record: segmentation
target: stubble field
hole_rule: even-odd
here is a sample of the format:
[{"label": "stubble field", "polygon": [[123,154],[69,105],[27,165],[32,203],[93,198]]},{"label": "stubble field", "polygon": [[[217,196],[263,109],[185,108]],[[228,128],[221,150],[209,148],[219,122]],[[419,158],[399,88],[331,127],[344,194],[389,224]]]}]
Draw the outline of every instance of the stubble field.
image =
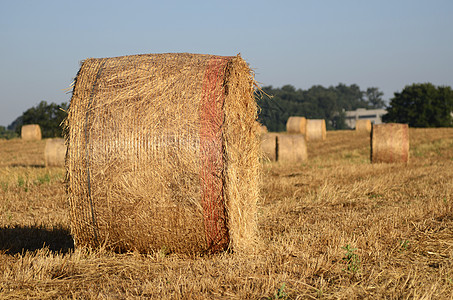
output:
[{"label": "stubble field", "polygon": [[0,299],[48,298],[118,299],[133,298],[178,299],[453,299],[453,128],[441,129],[410,129],[410,162],[406,164],[369,164],[369,137],[349,131],[328,132],[326,142],[308,142],[309,161],[305,163],[288,165],[263,162],[262,188],[258,219],[262,249],[249,255],[227,253],[202,257],[186,257],[159,251],[145,255],[136,253],[116,254],[102,249],[88,250],[74,249],[69,229],[69,216],[64,184],[64,168],[44,168],[44,141],[0,140]]}]

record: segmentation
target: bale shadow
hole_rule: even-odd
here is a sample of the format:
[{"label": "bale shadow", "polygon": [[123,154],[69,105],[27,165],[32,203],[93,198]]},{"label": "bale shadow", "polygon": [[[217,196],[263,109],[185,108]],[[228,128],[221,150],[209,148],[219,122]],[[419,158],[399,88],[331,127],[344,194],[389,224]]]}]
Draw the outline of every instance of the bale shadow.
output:
[{"label": "bale shadow", "polygon": [[34,168],[41,169],[45,168],[45,165],[43,164],[26,164],[16,163],[12,163],[14,164],[9,164],[5,166],[12,167],[23,167]]},{"label": "bale shadow", "polygon": [[46,228],[31,226],[17,226],[15,227],[0,227],[0,251],[12,255],[25,252],[38,250],[43,248],[47,248],[52,251],[62,253],[66,253],[74,249],[74,244],[72,236],[70,234],[69,230],[61,228],[54,228],[50,229]]}]

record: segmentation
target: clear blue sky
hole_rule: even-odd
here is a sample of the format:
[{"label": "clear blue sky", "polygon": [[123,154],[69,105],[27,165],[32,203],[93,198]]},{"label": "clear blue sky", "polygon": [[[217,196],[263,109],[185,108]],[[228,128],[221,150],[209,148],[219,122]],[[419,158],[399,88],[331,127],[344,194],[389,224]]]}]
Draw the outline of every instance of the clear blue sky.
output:
[{"label": "clear blue sky", "polygon": [[81,60],[90,57],[104,57],[148,53],[184,52],[229,55],[240,53],[256,72],[256,79],[264,86],[280,87],[288,83],[303,90],[315,85],[334,86],[339,83],[356,84],[363,90],[369,87],[377,87],[383,92],[385,101],[411,83],[431,82],[436,85],[453,85],[453,0],[391,0],[369,1],[360,0],[262,1],[171,1],[95,1],[0,0],[0,125],[8,125],[27,109],[38,104],[42,100],[59,103],[70,100],[70,95],[62,91],[70,85],[79,68]]}]

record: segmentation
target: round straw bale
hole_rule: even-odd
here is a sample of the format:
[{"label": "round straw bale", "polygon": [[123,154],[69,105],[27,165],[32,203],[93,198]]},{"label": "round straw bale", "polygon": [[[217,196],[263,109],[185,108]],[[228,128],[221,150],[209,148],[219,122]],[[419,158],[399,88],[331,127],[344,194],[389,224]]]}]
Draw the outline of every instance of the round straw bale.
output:
[{"label": "round straw bale", "polygon": [[357,120],[356,123],[355,129],[356,133],[358,133],[369,134],[371,131],[372,125],[370,120],[362,119],[361,120]]},{"label": "round straw bale", "polygon": [[303,134],[279,134],[277,139],[278,147],[277,161],[282,162],[289,162],[293,163],[307,161],[307,147],[305,137]]},{"label": "round straw bale", "polygon": [[277,138],[278,134],[276,133],[262,133],[261,136],[261,148],[264,160],[276,161],[277,159]]},{"label": "round straw bale", "polygon": [[253,249],[257,241],[256,207],[259,190],[260,143],[257,122],[257,107],[254,96],[255,83],[251,69],[239,55],[230,57],[182,53],[152,54],[84,60],[77,75],[66,121],[68,148],[66,162],[72,234],[76,245],[95,247],[102,245],[117,251],[136,250],[142,252],[162,250],[179,253],[212,253],[230,249],[241,252]]},{"label": "round straw bale", "polygon": [[64,166],[65,162],[66,148],[64,139],[60,138],[55,138],[53,139],[46,139],[45,149],[44,151],[45,163],[46,167],[53,166],[61,167]]},{"label": "round straw bale", "polygon": [[326,138],[326,127],[325,120],[323,119],[308,119],[306,125],[306,141],[325,140]]},{"label": "round straw bale", "polygon": [[388,163],[404,162],[408,162],[409,158],[409,126],[406,124],[389,123],[383,124],[373,125],[371,136],[371,163],[385,162]]},{"label": "round straw bale", "polygon": [[305,117],[292,116],[288,118],[286,125],[286,129],[288,133],[300,133],[305,134],[306,132],[306,125],[307,121]]},{"label": "round straw bale", "polygon": [[21,139],[26,141],[37,140],[41,140],[42,138],[40,126],[37,124],[31,124],[27,125],[23,125],[21,128]]},{"label": "round straw bale", "polygon": [[266,126],[264,125],[260,125],[260,132],[263,133],[268,133],[268,130]]}]

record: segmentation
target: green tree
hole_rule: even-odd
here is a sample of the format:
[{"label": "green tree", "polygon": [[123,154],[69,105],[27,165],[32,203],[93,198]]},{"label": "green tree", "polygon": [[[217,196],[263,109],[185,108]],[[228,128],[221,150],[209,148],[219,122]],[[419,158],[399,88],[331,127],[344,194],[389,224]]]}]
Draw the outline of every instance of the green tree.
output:
[{"label": "green tree", "polygon": [[33,124],[39,124],[41,128],[43,138],[62,137],[62,129],[60,125],[66,116],[68,107],[67,103],[61,103],[60,105],[53,103],[48,104],[46,101],[41,101],[38,105],[27,110],[11,124],[8,128],[15,131],[19,136],[22,125]]},{"label": "green tree", "polygon": [[365,92],[365,97],[368,103],[369,108],[374,109],[378,109],[383,108],[385,107],[385,103],[383,99],[382,100],[383,93],[376,87],[367,88]]},{"label": "green tree", "polygon": [[387,114],[383,116],[383,122],[390,122],[407,123],[411,127],[453,127],[453,121],[452,115],[453,109],[453,92],[451,88],[446,86],[437,87],[430,83],[424,83],[422,84],[414,84],[410,86],[406,86],[401,93],[394,93],[394,97],[390,101],[389,107],[387,109]]},{"label": "green tree", "polygon": [[286,100],[292,97],[293,91],[288,87],[286,92],[282,89],[275,89],[271,86],[267,86],[262,88],[262,92],[257,91],[256,95],[258,106],[260,107],[259,116],[259,121],[264,125],[271,131],[282,131],[286,130],[286,121],[289,116],[289,112],[294,109],[293,101]]},{"label": "green tree", "polygon": [[311,110],[310,114],[306,114],[307,118],[320,119],[325,119],[327,129],[339,129],[335,128],[333,120],[338,114],[341,110],[338,105],[339,99],[338,95],[333,87],[327,88],[317,85],[310,88],[306,93],[306,100],[310,103],[312,108],[316,108]]},{"label": "green tree", "polygon": [[355,84],[348,86],[340,82],[335,88],[338,98],[338,104],[342,109],[347,110],[354,110],[358,108],[368,108],[368,103],[364,99],[364,92],[360,90],[359,86]]},{"label": "green tree", "polygon": [[0,126],[0,139],[10,139],[18,136],[16,132],[11,130],[9,130],[4,126]]}]

